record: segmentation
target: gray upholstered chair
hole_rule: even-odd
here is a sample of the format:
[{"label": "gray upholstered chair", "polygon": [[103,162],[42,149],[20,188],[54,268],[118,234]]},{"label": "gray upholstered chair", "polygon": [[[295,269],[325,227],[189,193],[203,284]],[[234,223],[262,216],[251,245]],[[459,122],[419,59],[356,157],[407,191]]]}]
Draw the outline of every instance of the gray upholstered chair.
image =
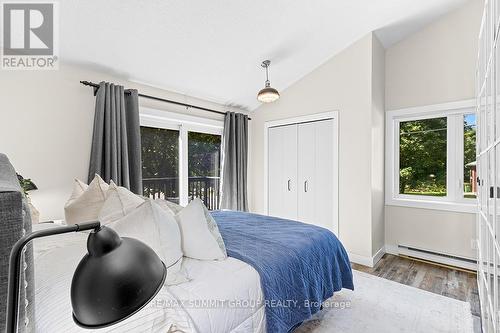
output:
[{"label": "gray upholstered chair", "polygon": [[[14,243],[26,233],[31,232],[32,228],[30,213],[28,205],[17,178],[15,170],[6,155],[0,153],[0,332],[5,332],[8,267],[10,251]],[[19,332],[34,332],[34,301],[26,302],[33,299],[34,282],[33,255],[32,245],[26,246],[25,257],[25,268],[21,282],[21,298],[19,313]]]}]

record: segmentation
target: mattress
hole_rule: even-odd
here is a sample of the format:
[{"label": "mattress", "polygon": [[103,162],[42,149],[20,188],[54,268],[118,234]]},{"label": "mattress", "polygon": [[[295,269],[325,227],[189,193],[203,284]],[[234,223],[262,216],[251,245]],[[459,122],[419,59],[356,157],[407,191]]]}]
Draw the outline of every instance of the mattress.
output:
[{"label": "mattress", "polygon": [[[202,261],[185,258],[183,264],[191,281],[176,286],[164,286],[152,301],[143,309],[126,320],[113,326],[93,331],[100,332],[190,332],[211,333],[222,332],[245,333],[265,333],[266,329],[264,299],[259,276],[256,270],[242,261],[232,258],[221,261]],[[70,296],[70,286],[73,273],[78,263],[86,252],[86,233],[75,233],[48,237],[34,240],[35,274],[35,322],[36,332],[56,333],[61,332],[90,332],[77,326],[72,319]]]}]

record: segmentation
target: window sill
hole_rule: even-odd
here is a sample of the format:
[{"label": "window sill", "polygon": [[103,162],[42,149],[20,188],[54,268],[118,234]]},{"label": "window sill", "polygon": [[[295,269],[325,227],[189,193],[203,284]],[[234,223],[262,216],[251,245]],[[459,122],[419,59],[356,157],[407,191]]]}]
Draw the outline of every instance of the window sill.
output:
[{"label": "window sill", "polygon": [[462,202],[454,202],[440,201],[416,199],[398,198],[391,198],[387,199],[385,204],[388,206],[395,206],[416,208],[447,211],[455,212],[468,213],[477,213],[478,211],[477,204],[475,200],[471,198],[472,203]]}]

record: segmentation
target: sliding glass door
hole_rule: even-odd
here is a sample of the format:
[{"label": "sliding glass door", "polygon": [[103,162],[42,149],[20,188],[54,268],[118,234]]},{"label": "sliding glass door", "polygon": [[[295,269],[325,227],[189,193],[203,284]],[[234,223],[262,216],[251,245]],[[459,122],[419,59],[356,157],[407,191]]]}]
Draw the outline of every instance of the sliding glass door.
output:
[{"label": "sliding glass door", "polygon": [[148,197],[165,199],[176,203],[180,203],[179,190],[179,131],[167,129],[147,127],[141,127],[142,166],[143,187],[144,195]]},{"label": "sliding glass door", "polygon": [[221,136],[219,135],[195,132],[188,132],[188,195],[190,200],[196,197],[200,198],[210,210],[219,208],[220,161],[221,153]]},{"label": "sliding glass door", "polygon": [[185,205],[195,197],[199,197],[210,210],[219,209],[220,197],[221,152],[222,122],[208,120],[160,111],[147,109],[146,112],[141,109],[141,134],[143,179],[144,195],[155,199],[160,198]]}]

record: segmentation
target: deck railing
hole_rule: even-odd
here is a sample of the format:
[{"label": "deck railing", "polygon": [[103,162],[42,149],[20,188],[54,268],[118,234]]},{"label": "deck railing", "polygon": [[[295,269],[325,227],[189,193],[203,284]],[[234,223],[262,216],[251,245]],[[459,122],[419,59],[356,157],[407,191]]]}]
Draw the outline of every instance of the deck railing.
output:
[{"label": "deck railing", "polygon": [[[190,200],[196,197],[200,198],[209,210],[214,210],[219,209],[220,187],[220,177],[205,177],[188,177],[188,198]],[[179,177],[163,177],[161,178],[147,178],[143,179],[144,196],[154,199],[161,198],[177,203],[179,203]]]}]

